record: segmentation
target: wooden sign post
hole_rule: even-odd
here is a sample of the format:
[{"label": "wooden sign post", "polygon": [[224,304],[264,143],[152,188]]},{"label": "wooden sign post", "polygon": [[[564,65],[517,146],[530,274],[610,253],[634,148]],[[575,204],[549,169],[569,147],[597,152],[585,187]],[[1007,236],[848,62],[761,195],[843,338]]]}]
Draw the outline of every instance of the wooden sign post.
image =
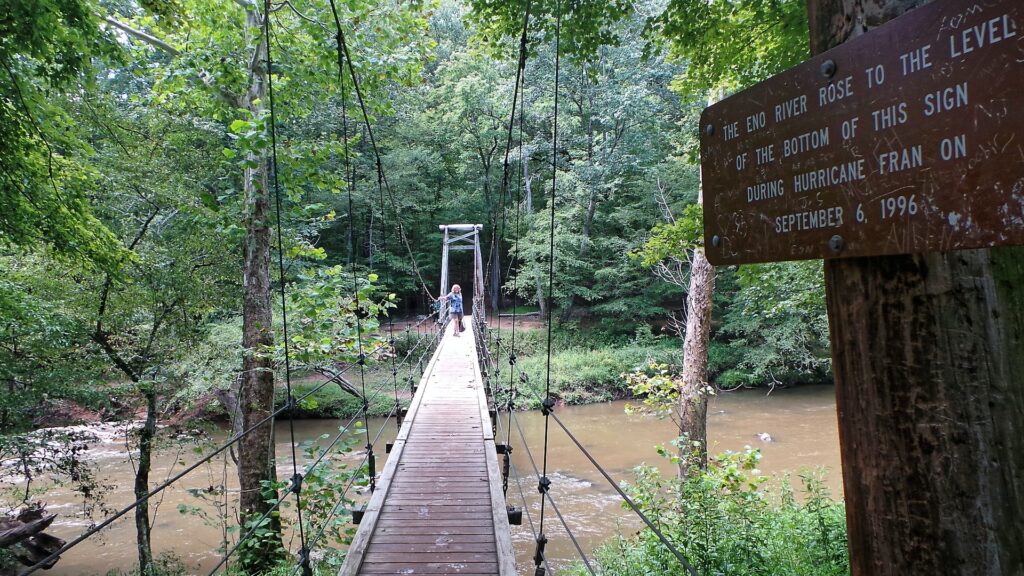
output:
[{"label": "wooden sign post", "polygon": [[708,109],[702,121],[702,168],[704,176],[707,256],[714,264],[825,258],[826,293],[833,353],[852,573],[857,576],[1024,574],[1024,249],[1005,246],[1024,244],[1024,5],[1017,0],[809,0],[812,60]]}]

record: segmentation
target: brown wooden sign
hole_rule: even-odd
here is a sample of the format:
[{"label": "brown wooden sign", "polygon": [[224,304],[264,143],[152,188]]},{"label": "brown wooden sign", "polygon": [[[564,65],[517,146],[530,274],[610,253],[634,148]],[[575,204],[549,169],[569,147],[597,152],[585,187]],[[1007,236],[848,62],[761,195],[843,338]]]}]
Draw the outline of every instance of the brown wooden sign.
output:
[{"label": "brown wooden sign", "polygon": [[1024,3],[1019,0],[937,0],[704,110],[701,125],[702,172],[705,198],[705,238],[707,258],[715,265],[939,251],[1024,243]]}]

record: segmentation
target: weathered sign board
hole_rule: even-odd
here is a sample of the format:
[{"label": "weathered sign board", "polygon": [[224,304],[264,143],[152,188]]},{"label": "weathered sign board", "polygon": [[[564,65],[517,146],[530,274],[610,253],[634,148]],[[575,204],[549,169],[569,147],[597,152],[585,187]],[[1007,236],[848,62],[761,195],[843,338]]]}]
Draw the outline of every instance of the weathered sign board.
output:
[{"label": "weathered sign board", "polygon": [[938,251],[1024,243],[1024,0],[937,0],[706,109],[700,121],[706,255],[713,265]]}]

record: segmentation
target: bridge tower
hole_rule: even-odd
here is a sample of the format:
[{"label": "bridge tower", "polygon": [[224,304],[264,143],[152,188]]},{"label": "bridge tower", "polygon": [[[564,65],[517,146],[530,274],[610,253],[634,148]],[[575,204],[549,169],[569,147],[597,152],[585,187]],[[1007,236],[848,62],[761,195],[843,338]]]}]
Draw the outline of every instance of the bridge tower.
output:
[{"label": "bridge tower", "polygon": [[[477,322],[486,322],[486,311],[483,266],[480,242],[480,233],[483,227],[481,224],[444,224],[439,226],[443,236],[440,290],[442,296],[449,292],[449,250],[473,250],[474,271],[473,276],[473,301],[472,315]],[[441,301],[441,306],[439,314],[439,322],[444,323],[448,317],[448,301]]]}]

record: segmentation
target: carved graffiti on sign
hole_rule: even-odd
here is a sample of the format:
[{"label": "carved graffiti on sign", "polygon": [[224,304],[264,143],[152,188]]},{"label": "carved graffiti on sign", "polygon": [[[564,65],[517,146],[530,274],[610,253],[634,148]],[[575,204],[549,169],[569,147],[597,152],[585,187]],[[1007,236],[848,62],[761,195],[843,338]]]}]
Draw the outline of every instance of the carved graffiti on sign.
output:
[{"label": "carved graffiti on sign", "polygon": [[1024,244],[1024,5],[1020,0],[940,0],[920,8],[706,109],[701,120],[702,171],[705,199],[705,243],[708,259],[716,265],[789,260],[894,254]]}]

